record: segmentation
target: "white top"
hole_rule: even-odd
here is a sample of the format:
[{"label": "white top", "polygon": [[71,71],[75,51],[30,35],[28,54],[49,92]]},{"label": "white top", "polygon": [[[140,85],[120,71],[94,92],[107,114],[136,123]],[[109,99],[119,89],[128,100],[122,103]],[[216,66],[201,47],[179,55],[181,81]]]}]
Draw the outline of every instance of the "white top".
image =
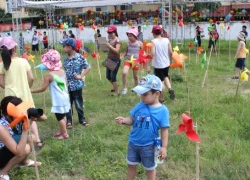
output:
[{"label": "white top", "polygon": [[32,45],[34,45],[38,44],[39,40],[39,39],[38,35],[33,35],[32,40]]},{"label": "white top", "polygon": [[153,39],[152,41],[155,47],[155,56],[153,58],[152,62],[152,66],[155,68],[162,69],[167,67],[170,66],[170,60],[168,51],[168,47],[170,42],[169,42],[168,38],[163,38],[159,39]]}]

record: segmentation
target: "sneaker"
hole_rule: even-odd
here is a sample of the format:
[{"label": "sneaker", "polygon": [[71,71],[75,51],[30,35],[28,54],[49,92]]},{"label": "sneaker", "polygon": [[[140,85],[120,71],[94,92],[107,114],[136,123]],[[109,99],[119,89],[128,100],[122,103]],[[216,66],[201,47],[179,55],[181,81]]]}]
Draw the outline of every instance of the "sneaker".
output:
[{"label": "sneaker", "polygon": [[120,93],[123,95],[127,94],[127,89],[125,89]]},{"label": "sneaker", "polygon": [[169,89],[170,99],[173,100],[174,100],[175,96],[174,90],[173,89]]}]

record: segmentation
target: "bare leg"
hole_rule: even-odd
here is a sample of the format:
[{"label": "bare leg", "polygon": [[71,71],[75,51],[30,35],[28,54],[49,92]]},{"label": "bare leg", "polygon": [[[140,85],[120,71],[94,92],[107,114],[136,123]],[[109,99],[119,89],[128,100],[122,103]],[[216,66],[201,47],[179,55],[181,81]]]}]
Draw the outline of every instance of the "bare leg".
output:
[{"label": "bare leg", "polygon": [[[164,100],[165,86],[164,82],[162,82],[162,91],[159,98],[160,102],[163,102]],[[166,79],[166,78],[165,77],[165,79]]]},{"label": "bare leg", "polygon": [[123,90],[127,89],[127,75],[130,68],[129,66],[125,66],[123,67],[122,78],[123,86]]},{"label": "bare leg", "polygon": [[239,77],[240,71],[240,69],[239,68],[235,68],[235,77]]},{"label": "bare leg", "polygon": [[[174,100],[175,96],[174,90],[171,88],[171,84],[169,78],[167,77],[165,77],[164,82],[165,85],[167,86],[169,94],[170,94],[170,99],[173,100]],[[164,98],[164,93],[163,96]]]},{"label": "bare leg", "polygon": [[118,87],[118,83],[116,82],[112,82],[112,83],[114,90],[115,95],[118,95],[119,94]]},{"label": "bare leg", "polygon": [[15,156],[11,159],[10,160],[2,170],[1,169],[2,174],[8,174],[9,170],[13,168],[14,166],[19,164],[25,161],[26,161],[27,158],[30,153],[31,150],[29,145],[27,143],[25,149],[23,153],[17,156]]},{"label": "bare leg", "polygon": [[147,176],[147,180],[155,180],[156,176],[156,170],[147,170],[146,173]]},{"label": "bare leg", "polygon": [[127,180],[134,180],[135,179],[136,171],[136,165],[128,165],[128,169]]},{"label": "bare leg", "polygon": [[139,75],[138,77],[139,71],[137,70],[133,70],[134,86],[137,86],[139,82]]},{"label": "bare leg", "polygon": [[63,119],[59,121],[59,125],[61,134],[64,135],[69,134],[67,133],[66,124],[66,118],[64,117]]},{"label": "bare leg", "polygon": [[33,121],[31,125],[31,130],[32,132],[35,136],[35,142],[41,142],[39,135],[37,123],[34,121]]}]

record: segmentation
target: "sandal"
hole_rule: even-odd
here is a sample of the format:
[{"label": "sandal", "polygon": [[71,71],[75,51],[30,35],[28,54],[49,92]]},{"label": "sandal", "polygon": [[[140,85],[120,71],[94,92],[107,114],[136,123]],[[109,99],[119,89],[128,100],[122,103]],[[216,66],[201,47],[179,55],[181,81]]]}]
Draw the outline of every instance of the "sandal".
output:
[{"label": "sandal", "polygon": [[5,174],[7,175],[0,175],[0,179],[1,178],[5,180],[10,180],[10,179],[9,175]]},{"label": "sandal", "polygon": [[69,137],[69,135],[67,134],[62,135],[62,134],[59,136],[55,138],[58,140],[68,139]]},{"label": "sandal", "polygon": [[61,135],[61,132],[59,131],[52,136],[57,137]]},{"label": "sandal", "polygon": [[113,89],[111,89],[111,92],[115,92],[115,90]]},{"label": "sandal", "polygon": [[239,76],[233,76],[232,79],[239,79]]},{"label": "sandal", "polygon": [[71,123],[67,123],[66,128],[68,129],[72,129],[72,124]]},{"label": "sandal", "polygon": [[85,122],[82,123],[83,126],[88,126],[89,124],[89,123],[85,121]]},{"label": "sandal", "polygon": [[44,142],[42,141],[38,142],[36,142],[36,146],[39,148],[42,148],[44,146]]},{"label": "sandal", "polygon": [[35,167],[35,165],[40,166],[42,163],[38,161],[35,162],[35,161],[29,159],[28,162],[29,160],[28,164],[21,165],[19,166],[20,168],[29,167]]}]

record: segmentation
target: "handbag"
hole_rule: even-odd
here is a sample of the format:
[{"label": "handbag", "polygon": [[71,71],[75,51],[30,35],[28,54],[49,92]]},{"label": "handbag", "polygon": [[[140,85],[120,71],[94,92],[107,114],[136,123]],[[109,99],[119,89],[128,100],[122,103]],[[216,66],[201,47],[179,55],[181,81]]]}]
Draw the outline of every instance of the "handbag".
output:
[{"label": "handbag", "polygon": [[112,59],[106,58],[102,63],[102,65],[112,71],[115,70],[116,66],[117,68],[118,63],[111,60]]}]

